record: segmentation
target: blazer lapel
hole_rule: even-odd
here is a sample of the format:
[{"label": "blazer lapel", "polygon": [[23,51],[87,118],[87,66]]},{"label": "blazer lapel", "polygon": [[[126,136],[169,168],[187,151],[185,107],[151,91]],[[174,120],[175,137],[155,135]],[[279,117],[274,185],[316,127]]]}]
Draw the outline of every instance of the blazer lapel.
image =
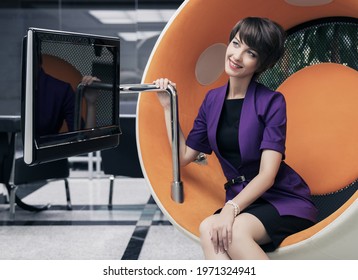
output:
[{"label": "blazer lapel", "polygon": [[[238,134],[242,164],[249,161],[257,147],[257,143],[254,141],[256,133],[255,128],[257,128],[257,116],[255,106],[255,93],[257,84],[253,81],[250,82],[244,101],[241,113]],[[211,121],[207,123],[209,126],[208,130],[209,136],[211,140],[212,147],[226,171],[225,173],[231,177],[239,175],[240,171],[232,165],[225,159],[221,155],[218,148],[216,136],[218,125],[222,110],[225,101],[228,84],[225,85],[225,86],[218,88],[211,108],[211,112],[209,112]]]},{"label": "blazer lapel", "polygon": [[213,120],[209,122],[210,127],[208,129],[208,133],[210,133],[209,138],[213,139],[212,144],[212,148],[216,153],[218,155],[220,154],[219,151],[217,144],[217,140],[216,135],[219,121],[226,96],[226,92],[228,84],[226,84],[226,85],[219,88],[218,88],[216,93],[215,94],[215,98],[214,103],[212,108],[212,112],[210,112],[212,119]]},{"label": "blazer lapel", "polygon": [[252,80],[248,88],[243,105],[240,118],[239,133],[239,144],[240,148],[241,158],[242,165],[249,160],[254,152],[257,148],[257,143],[254,141],[257,139],[256,134],[258,129],[257,125],[258,121],[255,105],[255,95],[257,83]]}]

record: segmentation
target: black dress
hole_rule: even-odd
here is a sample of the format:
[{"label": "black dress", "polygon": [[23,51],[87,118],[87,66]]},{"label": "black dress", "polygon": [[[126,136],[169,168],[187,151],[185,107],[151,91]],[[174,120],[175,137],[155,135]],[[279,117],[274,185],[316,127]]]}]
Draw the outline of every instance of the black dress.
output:
[{"label": "black dress", "polygon": [[[259,219],[264,226],[271,240],[268,244],[259,244],[265,252],[270,252],[275,250],[286,237],[290,235],[305,229],[315,224],[311,221],[293,216],[280,216],[275,207],[262,198],[260,198],[241,211],[241,213],[250,213]],[[226,99],[223,108],[220,118],[217,131],[217,142],[220,153],[225,158],[235,167],[239,167],[241,163],[241,159],[239,141],[239,130],[240,118],[244,99]],[[218,209],[214,214],[219,214],[222,209]]]}]

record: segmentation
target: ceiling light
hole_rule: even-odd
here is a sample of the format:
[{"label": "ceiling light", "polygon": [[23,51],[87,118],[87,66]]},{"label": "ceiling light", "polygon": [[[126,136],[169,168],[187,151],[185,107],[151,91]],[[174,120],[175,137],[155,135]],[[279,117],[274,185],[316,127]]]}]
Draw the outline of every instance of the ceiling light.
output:
[{"label": "ceiling light", "polygon": [[161,35],[160,34],[160,32],[152,31],[139,31],[135,32],[120,32],[119,31],[118,36],[126,41],[132,42],[134,41],[138,41]]},{"label": "ceiling light", "polygon": [[94,17],[103,24],[126,24],[147,23],[145,22],[152,23],[158,22],[160,23],[164,23],[168,22],[171,17],[175,12],[177,10],[171,9],[156,10],[144,9],[140,9],[136,10],[93,10],[89,11],[89,14]]},{"label": "ceiling light", "polygon": [[118,11],[108,10],[93,10],[89,11],[89,13],[103,24],[132,24],[137,22],[137,14],[135,10]]}]

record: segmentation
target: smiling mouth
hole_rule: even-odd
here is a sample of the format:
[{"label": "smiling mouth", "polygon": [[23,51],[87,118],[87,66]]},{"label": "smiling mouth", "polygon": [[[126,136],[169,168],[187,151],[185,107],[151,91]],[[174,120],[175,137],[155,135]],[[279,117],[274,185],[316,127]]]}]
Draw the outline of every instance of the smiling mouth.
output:
[{"label": "smiling mouth", "polygon": [[231,68],[235,69],[239,69],[243,68],[243,67],[229,59],[229,64]]}]

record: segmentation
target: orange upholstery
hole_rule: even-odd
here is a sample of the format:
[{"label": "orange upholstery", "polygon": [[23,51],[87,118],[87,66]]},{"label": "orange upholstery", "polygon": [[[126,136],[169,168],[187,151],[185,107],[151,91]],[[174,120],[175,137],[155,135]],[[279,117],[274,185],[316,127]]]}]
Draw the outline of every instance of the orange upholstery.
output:
[{"label": "orange upholstery", "polygon": [[[337,191],[348,185],[358,178],[358,131],[356,123],[358,119],[358,111],[356,107],[358,103],[358,96],[355,89],[358,82],[358,72],[344,65],[329,63],[324,63],[304,68],[291,76],[277,89],[285,95],[287,106],[288,123],[287,142],[287,163],[297,170],[309,185],[313,194],[325,194]],[[282,243],[281,247],[292,244],[312,236],[336,218],[357,199],[358,192],[353,197],[334,213],[313,227],[289,237]]]},{"label": "orange upholstery", "polygon": [[[213,77],[211,82],[202,83],[198,79],[198,62],[208,48],[222,44],[226,44],[232,27],[239,20],[247,16],[259,16],[272,18],[287,29],[310,20],[332,16],[345,16],[356,17],[358,10],[358,0],[336,0],[321,6],[295,6],[283,0],[262,1],[258,0],[215,0],[209,1],[197,0],[195,1],[185,1],[162,33],[154,49],[143,77],[143,82],[150,83],[158,77],[167,77],[177,83],[179,99],[179,118],[184,134],[188,135],[199,107],[207,91],[226,82],[227,78],[225,74],[203,75]],[[299,113],[315,104],[315,115],[325,122],[325,127],[331,128],[346,141],[342,146],[330,140],[321,146],[319,139],[327,140],[327,135],[322,134],[323,127],[316,127],[319,123],[305,122],[300,124],[300,131],[293,126],[290,114],[294,114],[294,108],[290,104],[298,102],[286,92],[289,104],[289,131],[287,161],[299,170],[313,187],[314,193],[321,193],[335,190],[346,185],[358,177],[356,172],[351,170],[351,166],[357,166],[357,143],[351,143],[357,136],[353,137],[351,129],[347,135],[347,127],[339,126],[339,121],[344,121],[358,116],[349,108],[358,102],[348,101],[348,107],[342,108],[346,98],[351,99],[352,85],[358,82],[350,70],[345,71],[336,65],[327,65],[323,72],[329,76],[319,75],[319,82],[312,78],[308,82],[300,80],[309,77],[304,71],[283,85],[281,89],[308,90],[318,94],[302,100],[297,109]],[[199,224],[204,218],[223,205],[224,197],[223,183],[225,179],[215,156],[208,156],[208,166],[191,164],[181,169],[185,200],[183,204],[174,203],[170,197],[170,184],[172,180],[171,149],[167,138],[162,109],[159,104],[155,95],[150,93],[141,93],[137,110],[137,140],[143,172],[156,202],[174,225],[197,241]],[[314,144],[309,144],[313,135],[309,135],[305,141],[294,141],[298,136],[302,137],[303,127],[310,133],[317,129]],[[329,119],[325,119],[325,103],[330,101],[334,103],[336,114],[332,112]],[[308,151],[301,152],[304,144],[310,147],[309,161],[307,160]],[[327,95],[321,95],[332,87],[336,90]],[[333,75],[339,72],[341,80],[335,80]],[[219,48],[215,48],[218,55],[223,55]],[[309,71],[322,70],[314,67]],[[323,160],[325,164],[321,167],[319,163]],[[223,67],[218,61],[217,67]],[[328,87],[324,85],[331,80]],[[211,71],[208,66],[205,71]],[[339,159],[338,163],[333,161]]]},{"label": "orange upholstery", "polygon": [[287,162],[302,175],[310,187],[313,194],[324,194],[336,191],[348,185],[358,178],[358,129],[357,125],[358,115],[357,105],[358,101],[358,96],[356,88],[358,83],[358,71],[340,64],[324,63],[304,68],[291,76],[277,89],[285,95],[287,106],[288,123],[287,138]]},{"label": "orange upholstery", "polygon": [[[76,92],[78,84],[82,81],[82,76],[80,72],[72,65],[66,61],[58,57],[50,55],[44,54],[42,57],[43,68],[46,73],[58,79],[66,82],[70,84],[75,92]],[[86,117],[86,103],[83,98],[82,104],[82,108],[85,108],[82,111],[82,117]],[[68,130],[66,122],[64,123],[59,131],[64,132]]]}]

